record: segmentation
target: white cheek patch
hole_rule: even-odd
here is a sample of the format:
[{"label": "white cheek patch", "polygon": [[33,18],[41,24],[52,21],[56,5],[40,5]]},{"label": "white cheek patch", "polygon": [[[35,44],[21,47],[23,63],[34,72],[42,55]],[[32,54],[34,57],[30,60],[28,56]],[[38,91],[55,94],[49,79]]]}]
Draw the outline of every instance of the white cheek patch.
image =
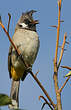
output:
[{"label": "white cheek patch", "polygon": [[27,28],[27,25],[24,23],[19,23],[19,26],[20,24],[22,28]]}]

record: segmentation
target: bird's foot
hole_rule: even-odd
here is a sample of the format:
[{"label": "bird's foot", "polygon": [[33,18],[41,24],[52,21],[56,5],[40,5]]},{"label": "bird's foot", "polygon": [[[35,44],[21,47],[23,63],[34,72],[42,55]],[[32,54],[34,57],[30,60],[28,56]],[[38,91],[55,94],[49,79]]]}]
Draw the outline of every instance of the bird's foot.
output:
[{"label": "bird's foot", "polygon": [[32,70],[32,67],[30,66],[29,66],[26,71],[29,72],[33,71]]}]

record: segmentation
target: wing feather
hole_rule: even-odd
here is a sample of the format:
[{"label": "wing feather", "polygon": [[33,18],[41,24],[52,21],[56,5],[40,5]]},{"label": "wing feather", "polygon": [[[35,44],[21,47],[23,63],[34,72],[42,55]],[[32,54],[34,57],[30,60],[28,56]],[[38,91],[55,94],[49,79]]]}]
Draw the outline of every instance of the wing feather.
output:
[{"label": "wing feather", "polygon": [[8,56],[8,65],[9,77],[11,78],[12,77],[11,74],[11,68],[12,64],[11,59],[12,50],[12,46],[10,46]]}]

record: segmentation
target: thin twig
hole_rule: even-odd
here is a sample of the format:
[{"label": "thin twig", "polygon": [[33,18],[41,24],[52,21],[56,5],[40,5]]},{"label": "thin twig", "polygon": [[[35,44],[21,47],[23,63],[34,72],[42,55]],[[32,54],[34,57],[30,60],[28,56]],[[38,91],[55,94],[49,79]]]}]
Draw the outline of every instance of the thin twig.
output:
[{"label": "thin twig", "polygon": [[[37,83],[40,87],[48,99],[52,105],[54,108],[55,106],[55,105],[50,97],[47,92],[42,85],[35,75],[34,75],[32,71],[29,71],[29,72]],[[12,44],[16,51],[18,55],[21,55],[20,52],[15,45],[11,39],[8,32],[7,31],[2,23],[0,21],[0,24],[3,29],[7,35],[10,42]],[[26,65],[24,66],[28,68],[28,65],[24,62],[24,58],[22,58],[22,55],[21,58],[24,64]]]},{"label": "thin twig", "polygon": [[35,74],[35,76],[37,76],[39,72],[39,69]]},{"label": "thin twig", "polygon": [[45,106],[45,105],[48,103],[44,102],[41,108],[41,110],[43,110]]},{"label": "thin twig", "polygon": [[69,70],[71,70],[71,67],[65,66],[61,66],[59,67],[65,68]]},{"label": "thin twig", "polygon": [[9,34],[9,29],[11,17],[11,15],[12,14],[8,13],[9,19],[8,24],[7,31]]},{"label": "thin twig", "polygon": [[0,15],[0,21],[2,24],[2,20]]},{"label": "thin twig", "polygon": [[64,52],[64,48],[67,36],[67,33],[65,33],[64,36],[64,38],[61,51],[59,61],[57,67],[58,68],[59,68],[62,58]]},{"label": "thin twig", "polygon": [[60,22],[64,22],[64,20],[60,20]]},{"label": "thin twig", "polygon": [[40,96],[39,97],[39,101],[41,97],[45,102],[47,105],[48,103],[48,107],[49,106],[51,110],[53,110],[52,106],[51,105],[45,98],[46,97]]},{"label": "thin twig", "polygon": [[57,27],[58,26],[54,25],[49,26],[57,29]]},{"label": "thin twig", "polygon": [[67,41],[64,43],[69,44],[71,44]]},{"label": "thin twig", "polygon": [[57,34],[57,38],[56,45],[55,58],[55,63],[57,63],[57,59],[58,49],[59,42],[59,38],[60,26],[60,17],[61,13],[60,15],[61,10],[61,6],[60,3],[61,5],[61,0],[58,2],[59,6],[59,10],[58,17],[58,21]]},{"label": "thin twig", "polygon": [[58,91],[60,94],[67,83],[70,78],[70,75],[66,80],[62,86]]}]

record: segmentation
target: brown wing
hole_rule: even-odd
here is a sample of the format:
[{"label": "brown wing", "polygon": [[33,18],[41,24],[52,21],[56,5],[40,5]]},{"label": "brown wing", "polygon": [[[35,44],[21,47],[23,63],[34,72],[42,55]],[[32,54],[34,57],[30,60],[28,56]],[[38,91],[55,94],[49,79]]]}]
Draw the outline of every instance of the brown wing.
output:
[{"label": "brown wing", "polygon": [[9,77],[11,78],[12,77],[11,74],[11,65],[12,67],[11,58],[12,50],[12,46],[10,46],[8,56],[8,65]]}]

